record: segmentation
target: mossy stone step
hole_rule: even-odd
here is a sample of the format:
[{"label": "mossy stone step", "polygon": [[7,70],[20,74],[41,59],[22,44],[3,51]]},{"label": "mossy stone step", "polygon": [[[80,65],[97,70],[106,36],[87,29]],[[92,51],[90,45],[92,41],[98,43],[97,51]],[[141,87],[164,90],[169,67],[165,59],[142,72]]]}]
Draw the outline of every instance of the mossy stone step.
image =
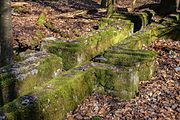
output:
[{"label": "mossy stone step", "polygon": [[150,61],[154,60],[155,54],[156,56],[155,52],[151,51],[141,50],[135,50],[123,49],[115,50],[112,48],[107,50],[103,53],[103,57],[107,59],[106,63],[121,66],[133,66],[137,64],[135,63]]},{"label": "mossy stone step", "polygon": [[103,29],[100,29],[92,33],[87,36],[82,37],[75,40],[69,41],[57,41],[51,44],[44,45],[43,48],[45,50],[51,53],[55,54],[59,56],[63,59],[64,69],[67,70],[85,61],[89,60],[105,50],[109,47],[121,41],[129,36],[133,33],[133,24],[129,21],[120,20],[118,21],[112,25],[107,26]]},{"label": "mossy stone step", "polygon": [[175,20],[180,22],[180,13],[175,13],[177,14],[171,14],[167,17],[173,18]]},{"label": "mossy stone step", "polygon": [[127,67],[121,66],[123,67],[118,67],[113,65],[101,63],[94,63],[95,73],[96,78],[97,76],[96,85],[96,92],[103,94],[110,95],[116,97],[120,98],[118,99],[123,99],[125,100],[133,98],[138,90],[139,80],[139,76],[138,71],[135,66]]},{"label": "mossy stone step", "polygon": [[6,66],[0,69],[0,92],[1,104],[7,103],[8,102],[12,100],[18,96],[24,95],[26,94],[33,89],[42,84],[55,77],[61,73],[62,71],[62,59],[59,57],[58,57],[55,55],[44,52],[37,52],[33,53],[30,53],[22,55],[21,54],[21,58],[22,60],[18,62],[8,66]]},{"label": "mossy stone step", "polygon": [[[66,72],[42,85],[31,91],[26,95],[20,97],[9,103],[4,105],[0,110],[7,119],[12,120],[38,120],[42,119],[47,120],[55,120],[55,119],[59,120],[64,119],[66,113],[73,109],[84,99],[94,91],[101,93],[110,95],[118,97],[122,99],[129,99],[135,96],[135,94],[138,90],[139,76],[138,72],[135,66],[127,67],[118,67],[108,64],[100,63],[96,63],[87,63],[80,66],[74,68]],[[32,117],[29,116],[34,116]]]},{"label": "mossy stone step", "polygon": [[107,26],[111,25],[117,22],[117,19],[109,18],[101,18],[98,26],[98,29],[103,29]]},{"label": "mossy stone step", "polygon": [[64,119],[64,118],[67,112],[74,109],[86,96],[90,95],[95,87],[95,81],[96,79],[94,75],[94,70],[90,63],[77,67],[72,69],[64,73],[48,82],[40,87],[38,87],[34,90],[31,91],[28,95],[19,97],[19,98],[5,105],[1,108],[0,109],[1,113],[9,120],[60,120]]},{"label": "mossy stone step", "polygon": [[175,29],[175,25],[169,26],[162,25],[160,24],[153,23],[147,26],[143,29],[133,34],[133,36],[131,36],[125,39],[117,44],[113,46],[113,49],[119,49],[119,48],[135,50],[141,50],[145,44],[145,46],[147,46],[152,44],[152,42],[158,38],[162,37],[169,33]]},{"label": "mossy stone step", "polygon": [[170,39],[176,40],[180,40],[180,25],[179,25],[175,26],[175,27],[172,31],[168,33],[164,36],[163,37],[163,38],[167,39],[171,38]]},{"label": "mossy stone step", "polygon": [[117,68],[126,67],[131,67],[138,72],[138,76],[140,81],[150,80],[153,75],[153,74],[155,70],[155,61],[156,53],[152,51],[138,50],[119,49],[114,50],[113,48],[105,51],[101,56],[94,58],[94,62],[95,61],[102,63],[110,64],[116,66]]},{"label": "mossy stone step", "polygon": [[[134,66],[130,67],[126,67],[118,68],[115,66],[106,64],[98,63],[90,63],[90,62],[74,68],[68,71],[63,73],[57,77],[31,91],[26,95],[22,96],[7,104],[0,108],[1,113],[8,119],[13,120],[41,120],[39,119],[48,120],[61,120],[65,118],[66,113],[72,110],[84,99],[88,96],[94,91],[111,95],[116,96],[123,99],[129,99],[133,97],[138,90],[138,86],[139,80],[138,72]],[[34,116],[32,117],[29,116]]]}]

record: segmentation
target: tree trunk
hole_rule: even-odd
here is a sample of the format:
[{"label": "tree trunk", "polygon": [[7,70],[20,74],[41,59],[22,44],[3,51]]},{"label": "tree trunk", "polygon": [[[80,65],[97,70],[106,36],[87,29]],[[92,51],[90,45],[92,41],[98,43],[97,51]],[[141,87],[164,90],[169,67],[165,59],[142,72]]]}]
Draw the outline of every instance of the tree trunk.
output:
[{"label": "tree trunk", "polygon": [[131,11],[130,9],[131,12],[134,11],[136,4],[136,0],[131,0]]},{"label": "tree trunk", "polygon": [[101,7],[105,8],[107,5],[107,0],[101,0]]},{"label": "tree trunk", "polygon": [[108,5],[107,12],[107,17],[113,16],[112,15],[114,11],[114,6],[115,0],[108,0],[108,4],[106,5]]},{"label": "tree trunk", "polygon": [[176,12],[176,10],[178,6],[179,2],[179,0],[161,0],[159,9],[158,10],[160,11],[158,11],[160,15],[163,15],[164,16],[174,12]]},{"label": "tree trunk", "polygon": [[177,7],[176,5],[177,9],[178,11],[180,8],[180,0],[177,0]]},{"label": "tree trunk", "polygon": [[11,0],[0,0],[0,67],[6,65],[10,64],[12,61],[12,53],[13,55],[12,46],[13,37],[12,33],[12,29],[11,12]]}]

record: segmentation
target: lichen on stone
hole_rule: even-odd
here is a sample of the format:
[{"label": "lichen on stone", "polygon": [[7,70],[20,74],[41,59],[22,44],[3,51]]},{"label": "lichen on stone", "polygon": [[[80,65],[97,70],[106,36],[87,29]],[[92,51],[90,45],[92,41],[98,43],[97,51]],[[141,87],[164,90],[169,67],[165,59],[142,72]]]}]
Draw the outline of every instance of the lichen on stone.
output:
[{"label": "lichen on stone", "polygon": [[104,29],[100,29],[96,31],[89,34],[88,36],[84,37],[77,38],[76,40],[70,41],[60,41],[60,40],[51,44],[49,44],[45,45],[43,49],[49,52],[57,55],[61,57],[63,60],[64,69],[67,70],[86,61],[91,59],[101,52],[102,52],[108,48],[109,47],[121,41],[127,37],[132,33],[133,25],[130,21],[125,21],[121,20],[116,22],[111,25],[105,26]]},{"label": "lichen on stone", "polygon": [[0,81],[2,97],[4,103],[8,102],[20,95],[25,95],[29,91],[33,89],[37,86],[40,85],[50,79],[51,79],[61,73],[62,69],[62,60],[61,58],[51,54],[43,52],[38,52],[34,53],[30,53],[26,54],[27,53],[21,53],[22,60],[18,62],[8,66],[6,66],[0,69]]},{"label": "lichen on stone", "polygon": [[[64,73],[63,74],[48,82],[40,87],[38,87],[34,90],[30,91],[32,92],[28,95],[20,97],[12,102],[5,105],[4,107],[0,108],[3,112],[4,110],[5,114],[17,115],[13,117],[15,117],[21,120],[22,120],[26,118],[27,120],[31,119],[26,117],[29,116],[33,113],[36,119],[38,119],[42,118],[46,120],[53,119],[63,119],[68,111],[74,109],[76,106],[78,104],[87,96],[91,94],[93,90],[95,81],[96,80],[94,74],[94,69],[92,68],[90,63],[88,63],[82,66],[78,66],[77,69],[73,69]],[[78,68],[84,68],[84,66],[90,66],[85,70],[81,70]],[[67,76],[67,74],[72,74],[71,76]]]}]

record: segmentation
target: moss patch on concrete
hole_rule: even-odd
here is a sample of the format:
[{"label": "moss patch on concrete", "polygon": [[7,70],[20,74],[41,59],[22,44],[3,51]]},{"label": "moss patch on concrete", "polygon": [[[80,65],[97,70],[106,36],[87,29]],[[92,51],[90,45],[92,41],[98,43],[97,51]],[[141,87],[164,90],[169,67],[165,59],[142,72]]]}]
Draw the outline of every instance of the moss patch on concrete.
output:
[{"label": "moss patch on concrete", "polygon": [[96,91],[102,94],[105,94],[117,97],[121,99],[129,99],[135,96],[135,94],[138,90],[139,79],[137,70],[134,69],[134,67],[123,67],[119,68],[115,66],[107,64],[97,63],[96,63],[94,67],[96,72],[95,71],[96,78],[97,76]]},{"label": "moss patch on concrete", "polygon": [[180,25],[178,25],[174,26],[174,29],[170,32],[164,35],[163,38],[167,39],[171,38],[170,39],[176,40],[180,40]]},{"label": "moss patch on concrete", "polygon": [[102,63],[110,64],[115,66],[119,68],[124,67],[130,67],[134,68],[134,70],[138,71],[138,74],[140,81],[148,80],[152,77],[155,70],[155,61],[156,53],[152,51],[138,50],[119,49],[116,48],[116,49],[111,48],[111,49],[106,50],[102,55],[93,59],[93,61],[99,62]]},{"label": "moss patch on concrete", "polygon": [[[28,93],[29,91],[46,82],[56,76],[62,72],[62,60],[61,58],[51,54],[47,54],[42,57],[38,56],[29,56],[22,61],[12,65],[3,68],[2,67],[0,76],[1,94],[3,103],[6,103],[12,100],[18,96],[24,95]],[[39,53],[35,54],[37,55]]]},{"label": "moss patch on concrete", "polygon": [[49,120],[61,120],[65,117],[66,113],[75,108],[84,98],[92,93],[94,86],[95,82],[94,70],[89,66],[91,65],[88,64],[78,67],[66,72],[45,84],[41,87],[37,88],[26,96],[19,97],[19,98],[1,108],[0,110],[4,112],[7,118],[8,119],[12,119],[11,118],[19,120],[32,120],[32,118],[27,116],[29,116],[33,114],[33,119],[40,120],[38,119]]},{"label": "moss patch on concrete", "polygon": [[126,49],[114,50],[111,49],[106,51],[105,52],[103,55],[107,60],[107,64],[108,63],[119,66],[135,66],[136,64],[137,63],[149,61],[153,61],[155,57],[155,53],[151,51],[139,50],[130,50]]},{"label": "moss patch on concrete", "polygon": [[152,42],[158,38],[162,37],[169,33],[173,30],[175,26],[166,26],[158,24],[152,23],[153,24],[149,25],[145,28],[133,34],[134,35],[127,38],[121,42],[120,42],[114,46],[113,47],[118,49],[121,48],[125,49],[138,50],[142,49],[144,45],[148,46],[152,44]]},{"label": "moss patch on concrete", "polygon": [[118,19],[129,20],[134,23],[134,30],[135,32],[140,30],[149,24],[150,19],[151,19],[149,15],[150,14],[148,14],[145,12],[132,13],[122,12],[120,13],[114,13],[111,17],[111,18]]},{"label": "moss patch on concrete", "polygon": [[99,30],[90,34],[89,36],[79,38],[76,40],[66,42],[68,41],[64,41],[64,42],[59,41],[49,45],[45,45],[44,48],[45,49],[51,53],[55,54],[59,56],[63,59],[64,69],[67,70],[85,61],[89,60],[94,57],[101,52],[102,52],[108,48],[109,47],[121,41],[126,38],[132,34],[133,25],[131,22],[127,21],[119,21],[110,26],[108,26],[102,30]]}]

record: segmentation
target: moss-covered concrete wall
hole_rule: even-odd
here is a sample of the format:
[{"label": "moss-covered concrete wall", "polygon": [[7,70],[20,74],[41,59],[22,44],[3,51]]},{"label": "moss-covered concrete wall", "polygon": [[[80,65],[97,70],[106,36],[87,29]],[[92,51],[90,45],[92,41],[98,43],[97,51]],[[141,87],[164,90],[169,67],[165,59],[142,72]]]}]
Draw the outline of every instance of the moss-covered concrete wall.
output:
[{"label": "moss-covered concrete wall", "polygon": [[2,103],[6,103],[12,100],[18,96],[24,95],[28,93],[28,91],[32,90],[49,80],[55,77],[61,73],[62,71],[63,66],[62,65],[62,60],[61,58],[56,56],[57,55],[50,54],[43,52],[38,52],[34,53],[31,53],[25,54],[21,56],[22,60],[17,63],[4,67],[0,69],[0,94],[1,92],[0,96],[2,97]]},{"label": "moss-covered concrete wall", "polygon": [[120,42],[112,47],[115,49],[121,48],[125,49],[136,50],[140,50],[144,47],[142,46],[147,46],[152,44],[152,42],[158,38],[162,37],[169,33],[173,30],[175,29],[175,25],[171,26],[167,26],[154,23],[151,23],[151,24],[147,26],[143,29],[133,34],[133,36],[131,36],[125,39],[121,42]]},{"label": "moss-covered concrete wall", "polygon": [[139,79],[138,72],[136,68],[132,66],[133,67],[118,67],[113,65],[107,64],[94,63],[95,72],[96,78],[97,76],[96,85],[96,91],[102,94],[105,94],[110,95],[116,97],[117,97],[120,99],[129,99],[135,96],[135,94],[138,90]]},{"label": "moss-covered concrete wall", "polygon": [[[68,111],[72,110],[84,99],[94,91],[101,93],[110,95],[118,97],[122,99],[129,99],[133,97],[138,90],[139,77],[138,72],[134,67],[125,67],[119,68],[115,66],[108,64],[90,62],[76,67],[68,71],[63,73],[57,77],[42,85],[30,91],[24,96],[22,96],[9,103],[5,105],[0,109],[8,120],[41,120],[39,119],[48,120],[62,120],[65,116]],[[34,116],[32,117],[29,116]]]},{"label": "moss-covered concrete wall", "polygon": [[92,33],[87,36],[82,37],[72,41],[63,41],[65,42],[59,41],[55,42],[51,44],[46,45],[45,44],[43,48],[50,52],[59,56],[63,59],[64,69],[67,70],[85,61],[89,60],[94,57],[101,52],[102,52],[108,48],[109,47],[123,40],[129,36],[133,33],[133,24],[129,21],[118,20],[118,21],[112,24],[105,27],[103,28],[105,29],[100,29]]},{"label": "moss-covered concrete wall", "polygon": [[[95,82],[94,69],[92,68],[90,63],[83,65],[70,70],[55,78],[43,85],[42,87],[38,87],[30,92],[27,96],[22,96],[10,103],[5,105],[4,107],[0,109],[0,111],[3,111],[8,120],[10,119],[17,120],[41,120],[39,119],[48,120],[62,120],[65,116],[67,112],[75,108],[77,104],[78,104],[87,96],[91,94],[94,88]],[[29,116],[32,115],[31,117]]]},{"label": "moss-covered concrete wall", "polygon": [[155,61],[156,53],[151,51],[139,50],[135,50],[119,49],[113,50],[113,48],[111,48],[104,52],[101,56],[94,58],[93,62],[94,61],[102,63],[110,64],[115,66],[119,68],[124,67],[131,67],[136,71],[137,71],[140,82],[141,81],[149,80],[153,75],[155,68]]},{"label": "moss-covered concrete wall", "polygon": [[[47,82],[40,86],[38,86],[34,89],[30,91],[24,96],[22,96],[9,103],[5,105],[0,109],[6,117],[7,119],[14,120],[38,120],[42,119],[47,120],[56,120],[54,119],[62,120],[65,116],[68,111],[72,110],[84,99],[94,91],[104,94],[106,94],[118,97],[121,99],[129,99],[135,96],[135,94],[138,90],[139,78],[139,72],[135,66],[127,67],[118,67],[113,65],[101,63],[89,62],[88,63],[75,67],[68,71],[63,73],[55,78]],[[32,117],[29,116],[34,116]]]},{"label": "moss-covered concrete wall", "polygon": [[152,15],[147,13],[147,12],[130,13],[126,12],[122,12],[120,13],[114,13],[111,17],[111,18],[118,19],[129,20],[134,23],[134,30],[135,32],[140,30],[142,29],[150,23],[150,18],[151,20]]},{"label": "moss-covered concrete wall", "polygon": [[[140,31],[133,34],[133,24],[129,21],[128,14],[124,20],[118,20],[123,18],[116,14],[110,19],[102,19],[98,30],[92,33],[87,36],[83,36],[75,40],[69,41],[52,41],[48,44],[44,44],[42,49],[51,53],[43,52],[39,52],[32,55],[28,54],[22,57],[20,62],[0,69],[0,105],[4,104],[4,106],[0,108],[0,117],[10,120],[61,120],[65,118],[66,113],[73,109],[84,99],[94,91],[104,94],[112,95],[121,99],[129,99],[135,96],[135,95],[138,90],[139,81],[144,80],[149,80],[152,76],[155,69],[155,65],[154,61],[156,54],[155,52],[142,50],[144,45],[149,45],[157,38],[166,35],[174,30],[179,29],[176,24],[171,24],[166,20],[162,24],[152,23],[148,26],[151,15],[144,13],[141,13],[133,15],[129,15],[131,21],[138,16],[140,24],[138,27]],[[94,62],[88,62],[91,58]],[[62,73],[63,70],[69,70]],[[3,104],[7,102],[10,103]]]}]

